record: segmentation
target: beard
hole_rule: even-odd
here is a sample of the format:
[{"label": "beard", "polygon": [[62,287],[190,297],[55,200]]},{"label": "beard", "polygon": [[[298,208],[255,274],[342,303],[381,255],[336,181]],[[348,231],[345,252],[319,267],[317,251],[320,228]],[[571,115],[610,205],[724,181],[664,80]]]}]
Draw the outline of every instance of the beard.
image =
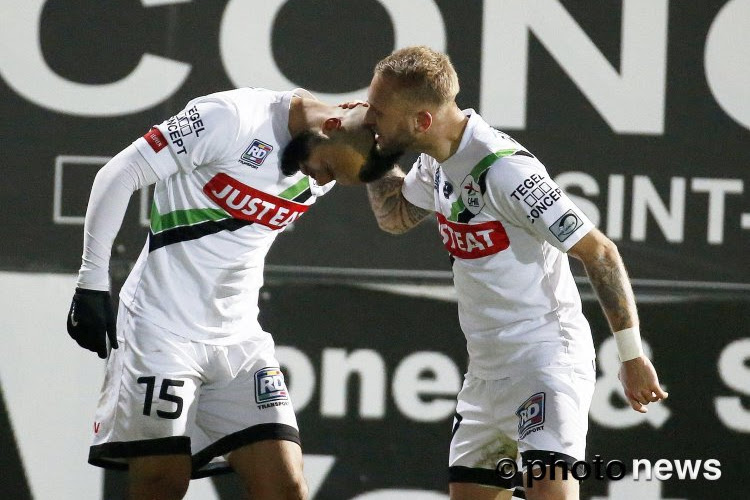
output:
[{"label": "beard", "polygon": [[390,156],[397,154],[401,155],[408,151],[415,151],[416,147],[417,138],[409,129],[405,129],[393,134],[393,138],[388,141],[382,141],[382,136],[379,136],[380,141],[376,141],[378,151],[381,155]]},{"label": "beard", "polygon": [[404,154],[404,150],[395,150],[388,152],[382,152],[376,142],[371,149],[366,162],[359,172],[358,176],[359,180],[365,183],[369,183],[377,180],[381,178],[395,166],[399,158]]},{"label": "beard", "polygon": [[398,138],[400,139],[386,144],[376,143],[377,152],[383,156],[390,156],[396,154],[401,155],[410,150],[412,145],[414,141],[410,139]]}]

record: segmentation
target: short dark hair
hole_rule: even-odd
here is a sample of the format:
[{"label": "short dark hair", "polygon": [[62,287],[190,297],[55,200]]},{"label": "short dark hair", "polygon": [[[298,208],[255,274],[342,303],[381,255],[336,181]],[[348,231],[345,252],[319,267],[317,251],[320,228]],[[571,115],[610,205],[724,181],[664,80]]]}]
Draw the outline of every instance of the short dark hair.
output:
[{"label": "short dark hair", "polygon": [[280,169],[285,176],[291,176],[297,173],[300,169],[300,164],[308,160],[312,147],[320,143],[325,139],[312,131],[306,130],[292,138],[282,151]]},{"label": "short dark hair", "polygon": [[[280,169],[285,176],[295,175],[300,169],[301,164],[309,159],[312,148],[328,139],[317,133],[305,131],[292,138],[282,151]],[[394,167],[395,163],[403,153],[403,151],[387,154],[381,153],[373,140],[373,145],[368,154],[365,164],[358,174],[359,180],[366,183],[372,182],[379,179]]]}]

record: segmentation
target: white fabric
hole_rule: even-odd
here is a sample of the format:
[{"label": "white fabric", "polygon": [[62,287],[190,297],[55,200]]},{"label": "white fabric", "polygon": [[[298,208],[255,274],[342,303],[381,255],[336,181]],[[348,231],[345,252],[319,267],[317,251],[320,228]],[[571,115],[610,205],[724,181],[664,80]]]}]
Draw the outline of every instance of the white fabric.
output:
[{"label": "white fabric", "polygon": [[[298,429],[296,418],[274,352],[273,342],[269,339],[263,342],[242,342],[229,346],[218,346],[195,342],[173,335],[140,317],[134,316],[121,305],[117,325],[119,348],[112,351],[108,360],[106,376],[95,418],[92,447],[108,443],[125,443],[180,436],[189,436],[192,455],[223,438],[257,425],[270,423],[283,424]],[[278,382],[271,393],[262,385],[269,367],[276,368]],[[99,458],[111,462],[127,462],[124,458],[103,453]],[[152,397],[147,402],[147,378],[157,375],[151,383]],[[212,465],[223,464],[224,457],[214,457]],[[162,397],[163,380],[167,380],[166,390],[167,398]],[[180,398],[183,404],[179,406],[170,397]]]},{"label": "white fabric", "polygon": [[158,181],[158,176],[134,146],[130,145],[108,162],[96,175],[91,191],[88,205],[91,209],[87,210],[84,227],[84,241],[82,263],[77,283],[78,287],[95,290],[109,291],[110,287],[108,271],[112,245],[121,225],[128,204],[133,192]]},{"label": "white fabric", "polygon": [[[573,364],[594,359],[594,350],[589,325],[582,313],[580,297],[565,252],[594,227],[590,221],[557,186],[541,163],[510,137],[492,128],[474,110],[466,110],[469,120],[460,146],[456,153],[441,164],[423,153],[405,178],[402,193],[408,201],[422,208],[435,211],[444,245],[454,258],[453,269],[461,327],[466,336],[469,355],[469,374],[485,379],[498,379],[525,369],[553,364]],[[490,158],[482,175],[473,175],[472,171],[482,171],[476,166],[494,152],[500,159]]]},{"label": "white fabric", "polygon": [[498,461],[504,458],[517,460],[519,470],[523,470],[524,465],[520,459],[523,452],[535,450],[562,453],[578,460],[584,460],[589,411],[595,383],[595,370],[591,362],[579,365],[551,366],[539,371],[519,373],[499,380],[486,380],[467,375],[462,388],[458,395],[457,413],[461,421],[454,423],[455,432],[450,445],[449,465],[485,469],[494,469]]},{"label": "white fabric", "polygon": [[[243,88],[192,99],[182,112],[158,125],[133,144],[162,179],[155,187],[149,239],[121,292],[121,300],[134,313],[171,332],[189,339],[215,344],[227,344],[248,339],[262,340],[268,337],[258,323],[258,294],[263,282],[263,267],[266,254],[277,235],[301,215],[319,196],[330,190],[334,183],[316,187],[311,195],[309,178],[300,173],[287,178],[279,170],[280,152],[291,138],[288,128],[289,110],[293,92],[276,92],[260,89]],[[298,203],[290,201],[298,191],[306,196]]]},{"label": "white fabric", "polygon": [[[320,196],[328,192],[335,183],[319,186],[300,173],[286,178],[278,168],[280,152],[291,138],[288,129],[289,108],[293,94],[313,98],[302,88],[287,93],[245,88],[205,96],[192,100],[180,113],[158,125],[119,154],[100,170],[93,185],[85,222],[84,249],[78,287],[109,291],[109,263],[112,244],[119,230],[131,195],[136,190],[156,182],[152,212],[151,235],[121,292],[121,299],[132,310],[175,334],[205,342],[225,344],[248,338],[264,339],[267,335],[257,323],[257,299],[262,280],[264,258],[276,235],[300,216]],[[151,251],[150,244],[159,237],[169,242]],[[204,229],[218,220],[230,226],[223,229]],[[312,193],[299,203],[290,201],[296,193]],[[200,233],[189,237],[177,233],[194,230]],[[251,223],[241,228],[237,221]]]}]

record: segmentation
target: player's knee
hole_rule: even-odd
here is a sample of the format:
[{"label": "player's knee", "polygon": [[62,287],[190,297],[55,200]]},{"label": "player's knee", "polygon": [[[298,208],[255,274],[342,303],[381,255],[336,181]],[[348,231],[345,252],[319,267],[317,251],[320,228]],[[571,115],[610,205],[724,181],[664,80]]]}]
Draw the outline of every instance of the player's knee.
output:
[{"label": "player's knee", "polygon": [[281,495],[280,497],[286,500],[306,500],[308,496],[308,488],[305,480],[302,474],[289,475],[280,485]]},{"label": "player's knee", "polygon": [[303,475],[297,474],[278,476],[271,480],[267,477],[261,477],[253,476],[243,477],[243,481],[248,497],[253,498],[270,498],[288,500],[306,500],[308,497],[308,488]]},{"label": "player's knee", "polygon": [[287,487],[286,496],[287,500],[306,500],[308,496],[308,488],[304,477],[300,475],[300,476],[291,479]]}]

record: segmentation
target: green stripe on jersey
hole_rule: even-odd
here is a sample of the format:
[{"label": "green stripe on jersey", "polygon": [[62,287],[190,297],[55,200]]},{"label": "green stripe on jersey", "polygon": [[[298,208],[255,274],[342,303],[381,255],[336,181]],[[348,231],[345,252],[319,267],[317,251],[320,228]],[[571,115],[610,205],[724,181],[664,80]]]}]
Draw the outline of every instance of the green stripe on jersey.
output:
[{"label": "green stripe on jersey", "polygon": [[[477,182],[480,176],[497,160],[503,157],[511,155],[518,151],[520,149],[516,148],[514,149],[503,149],[490,154],[485,157],[473,167],[469,175]],[[465,208],[464,203],[459,191],[459,195],[457,199],[451,206],[451,212],[448,220],[455,222],[458,220],[458,216],[462,213]]]},{"label": "green stripe on jersey", "polygon": [[291,186],[279,194],[278,197],[289,200],[292,200],[298,195],[304,191],[309,188],[309,179],[306,175],[305,177],[301,179],[295,184]]},{"label": "green stripe on jersey", "polygon": [[152,233],[156,234],[166,230],[181,226],[187,226],[208,221],[216,221],[230,218],[230,215],[222,209],[206,208],[198,209],[178,210],[161,215],[154,204],[152,204],[150,223]]}]

